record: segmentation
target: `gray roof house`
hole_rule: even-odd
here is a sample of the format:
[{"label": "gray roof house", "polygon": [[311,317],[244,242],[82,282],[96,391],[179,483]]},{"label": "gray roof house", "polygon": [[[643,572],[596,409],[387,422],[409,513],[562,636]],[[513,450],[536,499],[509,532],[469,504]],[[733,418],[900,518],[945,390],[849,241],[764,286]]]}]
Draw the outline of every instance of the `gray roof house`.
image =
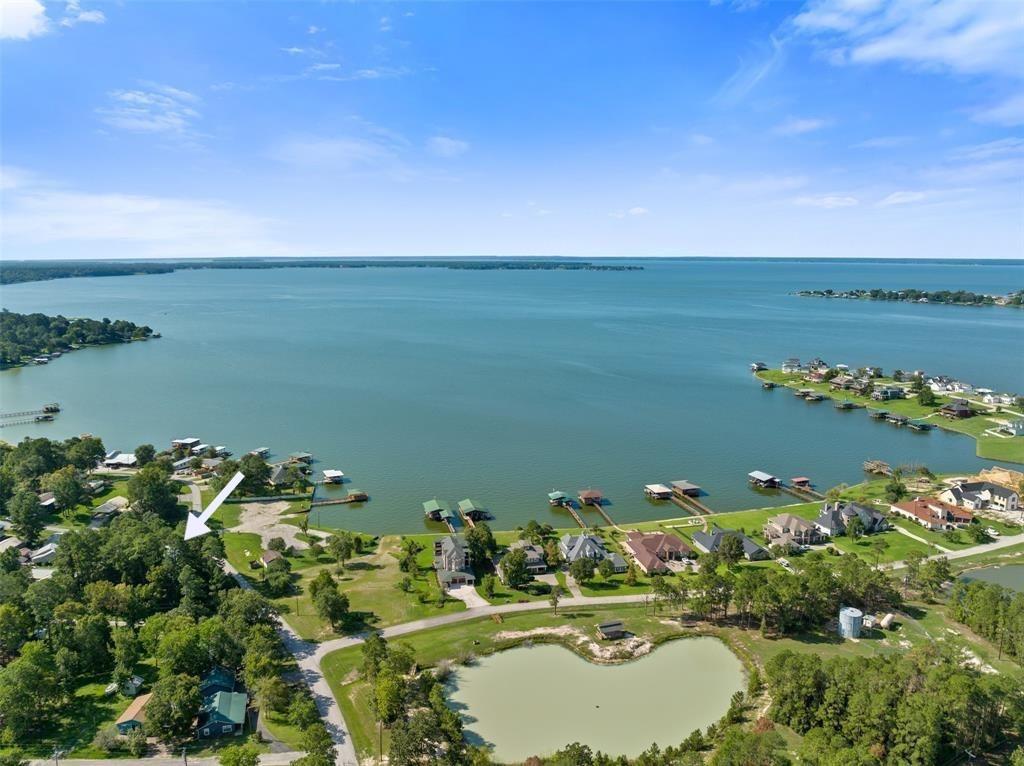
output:
[{"label": "gray roof house", "polygon": [[440,586],[446,589],[453,585],[475,584],[475,577],[472,571],[469,551],[460,535],[448,535],[435,540],[434,546],[434,566]]},{"label": "gray roof house", "polygon": [[559,552],[568,564],[585,557],[599,562],[607,558],[611,560],[616,572],[625,572],[628,567],[622,556],[615,552],[609,552],[600,538],[593,535],[582,534],[578,535],[566,534],[559,541]]},{"label": "gray roof house", "polygon": [[947,503],[972,510],[981,510],[990,508],[1003,511],[1016,511],[1020,505],[1019,495],[1016,491],[991,482],[981,481],[973,482],[962,482],[953,486],[939,494],[939,498]]},{"label": "gray roof house", "polygon": [[729,536],[739,537],[743,547],[744,557],[748,560],[763,560],[769,558],[769,552],[764,548],[737,530],[724,530],[713,526],[710,533],[699,531],[695,532],[692,537],[694,544],[701,550],[707,553],[717,552],[723,540]]},{"label": "gray roof house", "polygon": [[[519,540],[512,543],[508,546],[508,552],[520,549],[524,551],[526,558],[526,569],[529,574],[533,575],[546,573],[548,568],[544,549],[540,546],[525,540]],[[502,582],[505,582],[505,574],[502,568],[501,559],[496,562],[496,570]]]},{"label": "gray roof house", "polygon": [[835,503],[825,502],[818,517],[813,525],[824,534],[831,536],[844,534],[848,523],[855,516],[859,517],[867,534],[883,531],[889,528],[888,521],[883,513],[867,506],[857,503],[839,501]]}]

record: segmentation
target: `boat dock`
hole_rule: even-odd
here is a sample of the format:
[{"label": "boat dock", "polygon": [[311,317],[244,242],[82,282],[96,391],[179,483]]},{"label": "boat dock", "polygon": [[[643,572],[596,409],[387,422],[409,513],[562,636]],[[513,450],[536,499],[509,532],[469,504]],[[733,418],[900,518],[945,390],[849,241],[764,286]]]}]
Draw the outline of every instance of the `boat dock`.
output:
[{"label": "boat dock", "polygon": [[313,500],[310,503],[311,508],[329,505],[347,504],[354,503],[365,502],[369,499],[368,495],[360,490],[353,490],[343,497],[335,498],[328,498]]},{"label": "boat dock", "polygon": [[826,496],[814,489],[809,478],[805,477],[793,477],[788,484],[780,481],[778,485],[779,489],[797,498],[805,501],[812,500],[824,500]]},{"label": "boat dock", "polygon": [[677,480],[670,483],[672,490],[671,501],[679,507],[695,515],[711,514],[715,512],[698,499],[703,492],[701,487],[687,480]]}]

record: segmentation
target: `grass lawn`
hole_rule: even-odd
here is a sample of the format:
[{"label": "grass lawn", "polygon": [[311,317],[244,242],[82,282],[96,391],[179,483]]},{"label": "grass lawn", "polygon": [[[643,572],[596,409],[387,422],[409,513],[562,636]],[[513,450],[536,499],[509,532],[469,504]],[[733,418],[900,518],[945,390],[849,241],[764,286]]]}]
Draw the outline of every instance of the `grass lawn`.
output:
[{"label": "grass lawn", "polygon": [[[928,422],[946,430],[969,435],[976,439],[976,453],[979,457],[1009,462],[1024,463],[1024,437],[999,438],[983,434],[984,430],[996,425],[992,418],[1005,419],[1014,417],[1005,413],[984,412],[968,419],[952,421],[937,415],[931,417],[941,406],[958,397],[936,396],[936,405],[927,407],[919,404],[915,397],[899,400],[876,402],[867,397],[858,396],[850,392],[830,391],[828,383],[809,383],[803,380],[803,375],[795,373],[783,373],[779,370],[767,370],[756,374],[762,379],[796,389],[811,389],[825,394],[837,401],[850,401],[862,404],[868,407],[906,416],[912,419],[928,418]],[[875,381],[881,384],[892,382],[890,378],[880,378]],[[975,403],[977,409],[981,406]]]},{"label": "grass lawn", "polygon": [[876,561],[876,555],[871,546],[873,540],[884,540],[888,546],[878,557],[877,561],[881,564],[904,560],[910,551],[917,550],[926,556],[941,553],[932,546],[921,543],[895,530],[891,530],[864,536],[855,541],[845,536],[836,537],[831,542],[844,553],[854,553],[873,565]]}]

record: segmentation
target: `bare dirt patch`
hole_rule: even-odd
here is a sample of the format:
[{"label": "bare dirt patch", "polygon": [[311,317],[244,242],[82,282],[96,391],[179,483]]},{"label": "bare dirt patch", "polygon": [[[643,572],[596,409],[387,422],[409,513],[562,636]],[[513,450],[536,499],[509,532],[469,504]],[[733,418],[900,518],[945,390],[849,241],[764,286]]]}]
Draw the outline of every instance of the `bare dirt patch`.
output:
[{"label": "bare dirt patch", "polygon": [[[239,525],[233,528],[232,532],[246,532],[258,534],[265,549],[270,540],[277,537],[283,538],[286,544],[298,550],[308,549],[309,545],[298,538],[299,528],[282,520],[282,515],[291,509],[286,501],[261,501],[242,504]],[[328,535],[310,529],[308,534],[325,537]]]},{"label": "bare dirt patch", "polygon": [[650,639],[638,636],[631,636],[623,640],[611,642],[599,642],[576,628],[569,626],[558,626],[556,627],[540,627],[524,631],[501,631],[494,636],[498,640],[516,640],[537,637],[554,637],[565,639],[582,653],[600,663],[612,663],[625,661],[646,655],[651,652],[654,646]]}]

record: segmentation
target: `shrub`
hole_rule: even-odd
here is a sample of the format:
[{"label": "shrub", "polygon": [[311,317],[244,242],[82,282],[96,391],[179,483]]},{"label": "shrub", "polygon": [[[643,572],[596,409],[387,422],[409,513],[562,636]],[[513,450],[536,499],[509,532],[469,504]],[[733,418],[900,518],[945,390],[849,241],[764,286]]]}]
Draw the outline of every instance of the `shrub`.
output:
[{"label": "shrub", "polygon": [[118,748],[120,744],[118,732],[115,726],[108,726],[98,730],[92,742],[93,746],[105,753],[109,753]]}]

